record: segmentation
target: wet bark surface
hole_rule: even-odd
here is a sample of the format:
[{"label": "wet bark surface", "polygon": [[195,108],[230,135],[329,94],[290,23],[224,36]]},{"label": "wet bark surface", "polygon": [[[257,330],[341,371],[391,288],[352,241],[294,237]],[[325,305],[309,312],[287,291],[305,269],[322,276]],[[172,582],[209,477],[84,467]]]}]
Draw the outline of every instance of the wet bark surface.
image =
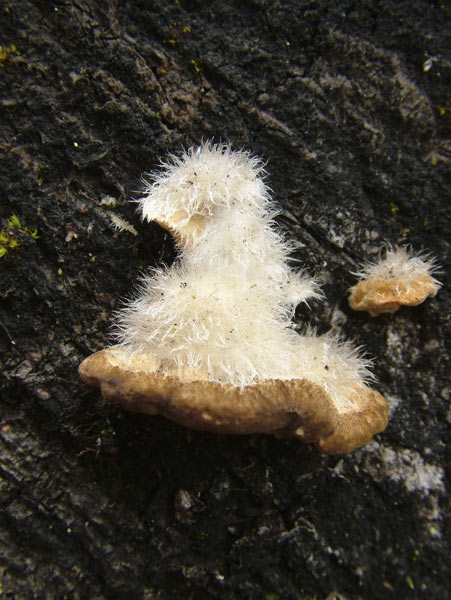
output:
[{"label": "wet bark surface", "polygon": [[[223,598],[276,599],[443,598],[449,593],[449,501],[445,495],[449,465],[450,385],[446,338],[450,339],[449,253],[451,162],[451,10],[447,2],[263,1],[61,2],[6,0],[0,8],[0,178],[1,240],[0,275],[1,414],[0,545],[2,599],[79,599]],[[327,300],[298,311],[297,320],[325,331],[331,327],[365,347],[375,361],[376,388],[386,396],[392,413],[387,430],[361,449],[343,457],[324,457],[307,445],[260,436],[224,437],[189,431],[164,419],[129,414],[103,404],[99,393],[81,384],[76,369],[84,357],[108,344],[112,313],[133,290],[143,269],[175,258],[173,240],[156,225],[141,223],[130,200],[139,197],[142,173],[157,168],[160,157],[206,139],[231,142],[234,148],[247,148],[267,161],[268,181],[282,210],[278,222],[296,242],[295,258],[321,281]],[[345,299],[361,260],[375,259],[385,243],[430,250],[444,269],[439,295],[421,306],[374,318],[350,310]],[[128,229],[113,229],[118,217],[128,222]]]}]

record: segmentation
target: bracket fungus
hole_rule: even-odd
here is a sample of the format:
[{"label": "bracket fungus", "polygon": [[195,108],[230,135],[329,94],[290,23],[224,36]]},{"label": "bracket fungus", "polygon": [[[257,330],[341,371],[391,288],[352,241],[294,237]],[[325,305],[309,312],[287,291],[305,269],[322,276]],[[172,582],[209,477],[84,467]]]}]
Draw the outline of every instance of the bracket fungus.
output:
[{"label": "bracket fungus", "polygon": [[85,359],[78,369],[82,378],[88,385],[99,386],[105,399],[134,412],[162,415],[192,429],[229,434],[269,433],[280,437],[293,437],[315,445],[320,451],[331,454],[345,453],[358,447],[386,427],[388,415],[387,403],[379,393],[367,386],[371,376],[368,363],[352,345],[330,334],[318,336],[308,329],[302,336],[293,329],[291,321],[297,304],[321,295],[317,283],[302,271],[296,273],[288,264],[290,245],[276,228],[273,219],[277,213],[263,179],[263,168],[259,160],[244,152],[233,152],[228,145],[203,144],[164,164],[162,172],[152,175],[140,204],[143,218],[157,222],[173,235],[180,249],[180,255],[171,267],[156,268],[144,277],[138,295],[116,315],[116,344]]},{"label": "bracket fungus", "polygon": [[437,270],[434,260],[423,254],[414,254],[404,247],[400,247],[395,249],[389,248],[378,262],[365,264],[356,274],[361,281],[350,289],[349,304],[352,309],[358,311],[367,311],[373,317],[383,313],[394,313],[402,306],[417,306],[423,302],[429,297],[434,297],[442,284],[432,276]]}]

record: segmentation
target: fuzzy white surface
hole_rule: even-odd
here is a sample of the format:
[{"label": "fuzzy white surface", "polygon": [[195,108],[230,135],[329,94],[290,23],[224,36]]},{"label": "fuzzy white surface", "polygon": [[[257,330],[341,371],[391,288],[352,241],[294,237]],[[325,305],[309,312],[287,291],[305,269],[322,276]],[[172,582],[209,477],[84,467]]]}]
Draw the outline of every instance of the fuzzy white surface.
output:
[{"label": "fuzzy white surface", "polygon": [[[382,254],[377,262],[369,262],[362,266],[356,274],[361,280],[372,278],[381,279],[395,279],[401,281],[411,281],[426,276],[432,276],[437,270],[435,260],[425,253],[415,253],[409,248],[405,247],[391,248],[389,247],[383,256]],[[439,288],[440,283],[435,279],[434,280]]]},{"label": "fuzzy white surface", "polygon": [[137,297],[117,315],[117,338],[128,356],[149,357],[149,369],[170,370],[180,368],[190,368],[204,373],[209,380],[242,386],[273,378],[280,379],[306,378],[322,386],[345,409],[347,392],[368,377],[368,364],[352,346],[329,335],[317,337],[310,330],[301,336],[291,328],[291,319],[298,304],[321,295],[317,283],[302,271],[294,272],[287,263],[290,245],[274,225],[275,209],[264,181],[261,163],[246,152],[233,152],[229,146],[205,144],[164,165],[163,171],[153,177],[141,202],[142,218],[171,224],[171,230],[183,240],[193,218],[202,224],[196,236],[183,245],[183,252],[170,268],[156,268],[144,277]]}]

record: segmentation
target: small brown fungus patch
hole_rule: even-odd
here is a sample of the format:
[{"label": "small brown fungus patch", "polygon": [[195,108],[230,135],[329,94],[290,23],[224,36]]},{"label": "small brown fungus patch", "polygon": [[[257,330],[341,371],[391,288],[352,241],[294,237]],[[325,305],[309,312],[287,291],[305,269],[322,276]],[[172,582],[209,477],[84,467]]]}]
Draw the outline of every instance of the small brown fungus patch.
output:
[{"label": "small brown fungus patch", "polygon": [[434,297],[437,293],[438,287],[435,279],[430,276],[421,276],[414,280],[406,281],[400,281],[395,278],[387,279],[372,278],[360,282],[351,289],[349,300],[350,307],[354,310],[359,311],[366,311],[373,317],[383,313],[394,313],[402,306],[416,306],[422,303],[429,297]]},{"label": "small brown fungus patch", "polygon": [[411,253],[406,247],[388,250],[378,262],[368,264],[357,274],[362,280],[351,288],[348,300],[351,308],[357,311],[366,311],[373,317],[383,313],[394,313],[402,306],[416,306],[422,303],[429,297],[435,297],[441,284],[432,276],[436,269],[434,261],[424,255]]}]

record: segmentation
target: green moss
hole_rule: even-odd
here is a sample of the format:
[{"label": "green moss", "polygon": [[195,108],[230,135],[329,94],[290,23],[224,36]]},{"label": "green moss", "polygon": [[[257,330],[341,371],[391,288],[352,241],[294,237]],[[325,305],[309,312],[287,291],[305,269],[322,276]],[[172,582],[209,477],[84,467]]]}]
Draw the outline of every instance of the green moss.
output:
[{"label": "green moss", "polygon": [[195,59],[191,59],[189,62],[190,66],[193,68],[196,73],[198,73],[202,70],[201,69],[199,65]]},{"label": "green moss", "polygon": [[442,105],[438,105],[437,107],[438,115],[443,118],[447,118],[447,119],[451,118],[451,106]]},{"label": "green moss", "polygon": [[5,227],[0,230],[0,258],[6,255],[9,250],[19,247],[26,237],[28,237],[34,240],[39,238],[37,230],[38,229],[32,230],[21,224],[19,217],[16,215],[12,215],[8,220]]},{"label": "green moss", "polygon": [[165,42],[171,46],[175,46],[181,38],[186,36],[191,33],[191,25],[184,25],[177,22],[172,22],[169,27],[168,32],[168,36]]},{"label": "green moss", "polygon": [[416,563],[418,560],[420,554],[420,550],[418,549],[416,549],[413,554],[412,558],[412,562]]},{"label": "green moss", "polygon": [[0,68],[4,64],[9,57],[10,56],[14,54],[19,56],[19,52],[14,44],[10,44],[8,47],[1,45],[0,46]]}]

